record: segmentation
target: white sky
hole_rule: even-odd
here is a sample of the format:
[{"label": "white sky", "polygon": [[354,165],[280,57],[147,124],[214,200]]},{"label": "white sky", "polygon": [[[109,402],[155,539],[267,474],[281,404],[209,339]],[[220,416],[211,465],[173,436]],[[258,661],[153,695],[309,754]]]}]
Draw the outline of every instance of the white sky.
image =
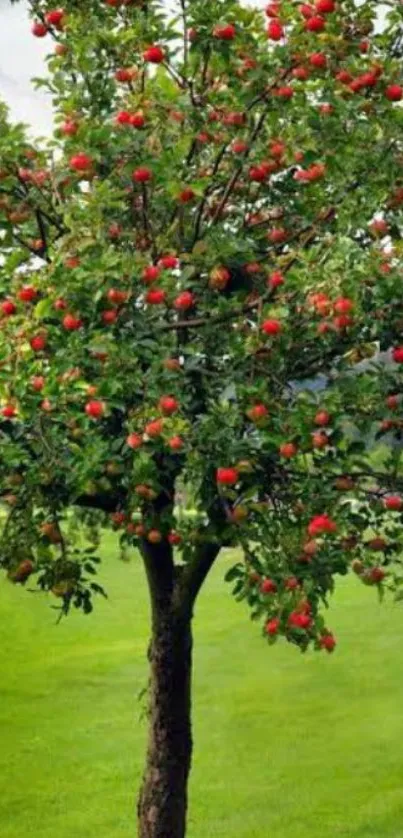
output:
[{"label": "white sky", "polygon": [[[13,118],[31,124],[36,134],[49,133],[52,117],[52,109],[50,98],[42,91],[33,89],[30,79],[34,76],[41,76],[44,70],[43,57],[49,49],[50,42],[48,38],[40,39],[32,37],[25,3],[21,2],[12,6],[8,0],[0,0],[0,98],[7,102]],[[246,0],[252,4],[264,7],[269,0]]]},{"label": "white sky", "polygon": [[50,100],[45,94],[34,90],[30,82],[31,77],[43,75],[43,57],[49,48],[49,39],[46,46],[44,41],[33,37],[30,32],[30,24],[24,2],[12,6],[8,0],[0,0],[0,96],[9,106],[14,119],[32,124],[36,133],[49,132],[52,109]]}]

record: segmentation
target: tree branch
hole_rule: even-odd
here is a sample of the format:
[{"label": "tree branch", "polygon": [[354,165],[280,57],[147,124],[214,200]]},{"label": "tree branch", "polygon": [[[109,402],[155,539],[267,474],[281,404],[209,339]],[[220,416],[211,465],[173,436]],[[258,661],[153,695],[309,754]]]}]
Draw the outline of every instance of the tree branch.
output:
[{"label": "tree branch", "polygon": [[155,623],[162,611],[171,606],[172,602],[172,596],[174,589],[175,573],[175,569],[173,557],[173,551],[171,545],[165,540],[158,544],[151,544],[146,538],[142,538],[140,544],[140,549],[144,562],[149,588],[153,622]]},{"label": "tree branch", "polygon": [[83,495],[78,497],[71,503],[76,506],[92,509],[96,509],[106,513],[111,513],[116,511],[124,505],[126,497],[121,494],[102,493],[98,493],[93,495]]},{"label": "tree branch", "polygon": [[196,551],[194,558],[184,570],[178,586],[177,606],[179,610],[188,614],[192,612],[193,607],[199,592],[221,549],[221,545],[213,543],[207,543],[199,546]]},{"label": "tree branch", "polygon": [[[205,190],[202,197],[197,214],[195,226],[195,230],[192,245],[194,246],[199,239],[202,219],[203,213],[209,196],[214,188],[214,184],[209,184]],[[216,175],[222,160],[227,150],[229,143],[225,143],[220,150],[213,167],[211,175],[212,179]]]},{"label": "tree branch", "polygon": [[46,248],[45,243],[43,248],[37,250],[31,246],[25,241],[16,233],[12,230],[12,234],[14,238],[20,245],[26,249],[36,257],[41,258],[49,264],[51,263],[51,259],[46,252]]},{"label": "tree branch", "polygon": [[188,38],[187,15],[186,4],[185,0],[180,0],[181,10],[182,10],[183,32],[184,55],[183,60],[185,76],[187,74],[188,62]]},{"label": "tree branch", "polygon": [[219,205],[212,219],[211,226],[213,226],[217,223],[228,200],[243,171],[243,166],[250,154],[254,143],[262,129],[269,110],[269,105],[262,112],[252,133],[249,140],[248,147],[243,156],[243,160],[240,166],[235,171],[227,184],[223,195]]}]

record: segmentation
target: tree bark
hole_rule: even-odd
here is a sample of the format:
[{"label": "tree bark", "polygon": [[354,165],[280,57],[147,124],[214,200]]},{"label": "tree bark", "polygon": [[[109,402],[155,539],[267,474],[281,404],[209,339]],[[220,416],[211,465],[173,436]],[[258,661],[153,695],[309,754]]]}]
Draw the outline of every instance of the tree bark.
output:
[{"label": "tree bark", "polygon": [[191,673],[192,651],[191,615],[180,616],[169,606],[154,613],[153,626],[153,635],[149,650],[150,668],[149,723],[149,736],[146,767],[138,805],[138,838],[184,838],[186,832],[187,788],[192,751],[191,714]]},{"label": "tree bark", "polygon": [[[219,551],[219,546],[214,544],[201,544],[187,568],[175,565],[172,547],[166,540],[154,545],[146,539],[142,539],[140,547],[144,562],[149,586],[152,617],[152,635],[149,651],[150,673],[149,698],[149,733],[146,766],[138,804],[138,838],[185,838],[188,794],[188,783],[192,754],[191,705],[192,649],[192,633],[191,629],[193,609],[198,593]],[[160,496],[154,503],[157,513],[163,512],[170,503],[172,490]]]}]

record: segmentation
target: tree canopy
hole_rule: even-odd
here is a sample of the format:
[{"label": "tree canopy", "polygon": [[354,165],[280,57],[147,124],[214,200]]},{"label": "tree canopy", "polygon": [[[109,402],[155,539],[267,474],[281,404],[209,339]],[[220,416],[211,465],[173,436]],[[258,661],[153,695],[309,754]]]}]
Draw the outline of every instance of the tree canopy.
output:
[{"label": "tree canopy", "polygon": [[[140,544],[151,585],[183,607],[193,600],[221,546],[240,545],[243,557],[228,573],[237,597],[246,600],[271,643],[281,634],[304,650],[310,645],[332,651],[335,641],[322,612],[337,576],[352,567],[366,584],[399,591],[403,478],[401,472],[403,325],[401,238],[403,196],[402,155],[402,5],[390,4],[382,31],[374,30],[377,2],[318,0],[314,6],[286,1],[268,4],[266,13],[231,0],[181,0],[170,17],[156,1],[68,0],[62,9],[34,0],[32,35],[49,38],[48,77],[36,81],[53,95],[56,128],[52,139],[33,142],[22,125],[11,125],[4,105],[0,112],[0,438],[0,487],[5,506],[0,561],[14,581],[35,583],[58,596],[63,612],[73,604],[90,611],[92,594],[103,592],[94,578],[100,529],[108,525],[119,530],[122,545]],[[382,463],[377,465],[367,439],[374,436],[384,445]],[[181,515],[179,494],[192,498],[193,517]],[[391,352],[390,364],[380,363],[378,351]]]}]

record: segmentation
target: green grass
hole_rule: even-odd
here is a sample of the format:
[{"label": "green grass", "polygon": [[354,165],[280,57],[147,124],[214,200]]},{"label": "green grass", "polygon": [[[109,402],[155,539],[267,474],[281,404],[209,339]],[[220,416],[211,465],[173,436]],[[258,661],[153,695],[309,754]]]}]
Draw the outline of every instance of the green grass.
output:
[{"label": "green grass", "polygon": [[[191,787],[190,838],[403,838],[403,680],[402,675],[403,605],[378,604],[373,591],[361,587],[355,579],[342,582],[329,620],[340,642],[335,656],[303,655],[282,643],[272,650],[263,643],[244,606],[234,603],[222,581],[225,556],[216,568],[199,601],[195,626],[195,756]],[[93,617],[76,614],[56,627],[54,612],[48,607],[55,600],[23,592],[0,579],[0,836],[6,838],[134,838],[133,817],[135,794],[141,771],[145,736],[143,706],[137,697],[146,684],[147,605],[144,579],[138,559],[126,565],[113,558],[112,540],[108,538],[102,575],[110,594],[109,602],[100,602]]]}]

